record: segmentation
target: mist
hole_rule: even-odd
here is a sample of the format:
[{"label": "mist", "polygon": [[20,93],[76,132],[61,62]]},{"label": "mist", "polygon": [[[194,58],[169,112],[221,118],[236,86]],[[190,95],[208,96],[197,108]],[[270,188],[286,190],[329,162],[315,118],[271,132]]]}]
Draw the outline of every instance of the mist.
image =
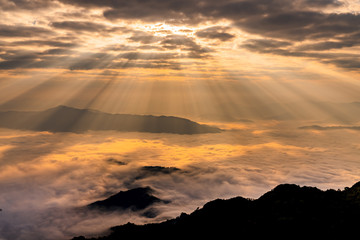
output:
[{"label": "mist", "polygon": [[[80,134],[3,130],[0,137],[1,147],[1,181],[2,197],[0,201],[1,211],[1,231],[3,239],[68,239],[77,235],[96,236],[105,235],[111,226],[132,222],[139,223],[159,222],[179,215],[183,212],[190,213],[210,200],[238,196],[256,198],[281,183],[291,183],[316,186],[322,189],[341,189],[350,185],[357,180],[360,169],[357,159],[360,147],[356,140],[359,132],[349,129],[337,129],[329,131],[322,131],[298,128],[306,123],[300,122],[263,121],[255,124],[251,122],[228,125],[228,129],[220,133],[188,135],[142,133],[122,133],[110,131],[92,131]],[[148,208],[155,213],[157,217],[151,218],[144,217],[141,212],[127,211],[103,212],[84,210],[83,207],[95,201],[104,199],[117,192],[147,186],[154,188],[154,195],[170,203],[166,204],[156,204]]]}]

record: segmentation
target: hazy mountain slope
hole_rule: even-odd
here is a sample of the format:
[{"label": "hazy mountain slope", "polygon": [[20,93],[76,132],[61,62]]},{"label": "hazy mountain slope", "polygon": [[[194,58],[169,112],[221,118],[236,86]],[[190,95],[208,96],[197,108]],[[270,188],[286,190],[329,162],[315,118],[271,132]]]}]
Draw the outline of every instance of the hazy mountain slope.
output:
[{"label": "hazy mountain slope", "polygon": [[221,132],[219,128],[204,125],[182,118],[167,116],[138,115],[122,114],[112,114],[86,109],[80,109],[63,106],[58,107],[38,112],[20,112],[14,111],[0,112],[0,127],[6,128],[28,130],[42,131],[59,132],[83,132],[89,130],[109,130],[133,132],[171,133],[182,134],[190,134],[213,133]]}]

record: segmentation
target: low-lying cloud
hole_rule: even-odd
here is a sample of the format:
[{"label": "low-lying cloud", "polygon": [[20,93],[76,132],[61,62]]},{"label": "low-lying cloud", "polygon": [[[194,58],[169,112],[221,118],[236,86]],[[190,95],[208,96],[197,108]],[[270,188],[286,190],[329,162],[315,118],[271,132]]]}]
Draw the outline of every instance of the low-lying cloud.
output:
[{"label": "low-lying cloud", "polygon": [[[151,221],[159,221],[176,216],[183,212],[190,212],[210,200],[217,198],[228,198],[240,195],[246,197],[258,197],[278,184],[286,182],[335,189],[351,185],[356,180],[358,168],[356,162],[359,146],[354,146],[354,139],[358,136],[353,132],[342,132],[336,137],[343,140],[339,145],[332,141],[333,131],[327,131],[321,134],[283,125],[263,125],[262,129],[252,127],[220,133],[222,137],[214,138],[208,135],[198,136],[180,136],[138,133],[117,133],[111,132],[79,134],[58,134],[15,131],[4,130],[1,137],[1,181],[2,197],[0,203],[2,210],[1,231],[4,239],[65,239],[78,235],[103,234],[111,226],[128,222],[145,223]],[[151,220],[134,212],[103,213],[80,211],[78,209],[92,202],[106,198],[118,192],[149,185],[159,198],[169,200],[170,204],[154,205],[150,210],[156,212],[157,216]]]}]

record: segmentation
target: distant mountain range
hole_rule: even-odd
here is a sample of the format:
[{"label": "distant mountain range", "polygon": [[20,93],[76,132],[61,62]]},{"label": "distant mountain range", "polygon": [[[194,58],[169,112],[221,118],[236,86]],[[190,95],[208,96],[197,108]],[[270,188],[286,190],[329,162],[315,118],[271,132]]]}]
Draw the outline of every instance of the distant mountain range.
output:
[{"label": "distant mountain range", "polygon": [[[280,185],[255,200],[238,197],[227,200],[218,199],[205,204],[203,208],[199,209],[188,215],[183,213],[177,218],[160,223],[137,225],[131,223],[111,228],[112,232],[109,236],[90,239],[95,240],[136,239],[258,239],[327,239],[347,239],[350,235],[356,238],[360,235],[356,232],[360,225],[360,181],[353,186],[342,191],[338,190],[331,190],[323,191],[313,187],[301,187],[297,185],[287,184]],[[73,240],[83,240],[88,238],[82,236],[73,238]]]},{"label": "distant mountain range", "polygon": [[80,109],[64,106],[59,106],[47,110],[35,112],[28,112],[12,111],[0,112],[0,127],[4,128],[39,131],[60,132],[74,132],[78,133],[90,130],[110,130],[132,132],[170,133],[181,134],[190,134],[217,133],[221,131],[219,128],[197,123],[187,119],[177,117],[167,116],[138,115],[122,114],[111,114],[93,110],[85,109]]},{"label": "distant mountain range", "polygon": [[326,126],[312,125],[310,126],[303,126],[298,128],[301,129],[317,130],[321,131],[330,130],[341,130],[343,129],[352,130],[360,131],[360,126]]}]

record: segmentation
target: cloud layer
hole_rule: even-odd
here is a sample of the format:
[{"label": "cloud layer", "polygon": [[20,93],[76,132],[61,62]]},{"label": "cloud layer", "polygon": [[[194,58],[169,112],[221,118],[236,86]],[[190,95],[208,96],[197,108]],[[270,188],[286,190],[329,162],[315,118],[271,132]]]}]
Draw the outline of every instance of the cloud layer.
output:
[{"label": "cloud layer", "polygon": [[[60,239],[84,234],[89,236],[100,233],[109,227],[130,221],[140,223],[159,221],[176,216],[183,212],[190,212],[210,200],[217,198],[228,198],[239,195],[246,197],[258,197],[278,184],[287,182],[324,188],[342,188],[355,182],[360,171],[356,160],[358,155],[359,147],[356,143],[357,131],[350,131],[343,129],[319,132],[295,128],[303,123],[299,123],[292,126],[283,122],[273,125],[265,122],[251,127],[220,133],[219,137],[207,136],[177,136],[160,134],[118,133],[113,132],[78,134],[58,134],[26,132],[2,131],[0,146],[1,172],[0,186],[3,190],[0,205],[2,209],[1,231],[6,239],[39,239]],[[145,186],[154,188],[157,198],[169,200],[170,204],[154,205],[150,210],[159,214],[156,218],[151,220],[136,213],[127,211],[115,213],[84,212],[78,208],[98,200],[104,199],[118,192]],[[45,236],[44,232],[50,231],[54,234]],[[335,138],[342,141],[334,142]]]}]

